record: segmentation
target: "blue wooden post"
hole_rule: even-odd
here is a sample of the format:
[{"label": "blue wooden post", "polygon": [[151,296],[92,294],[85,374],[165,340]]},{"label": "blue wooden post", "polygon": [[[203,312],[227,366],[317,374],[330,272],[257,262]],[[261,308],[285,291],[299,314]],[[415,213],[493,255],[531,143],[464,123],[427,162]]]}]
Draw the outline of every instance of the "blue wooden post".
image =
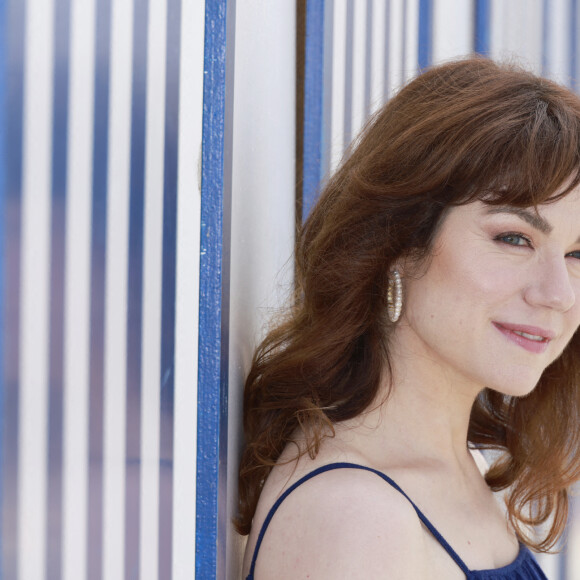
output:
[{"label": "blue wooden post", "polygon": [[419,8],[418,61],[419,69],[421,70],[430,66],[432,62],[432,48],[433,14],[433,0],[420,0]]},{"label": "blue wooden post", "polygon": [[483,55],[488,55],[490,51],[490,0],[476,0],[475,7],[474,45],[474,51]]},{"label": "blue wooden post", "polygon": [[227,444],[227,383],[229,280],[229,261],[228,232],[224,242],[224,231],[229,226],[228,221],[230,199],[229,176],[226,166],[229,159],[226,144],[226,132],[231,129],[226,120],[230,118],[227,108],[232,103],[226,98],[227,48],[233,45],[227,37],[233,15],[233,3],[226,0],[207,0],[205,20],[201,206],[199,334],[197,471],[196,526],[196,579],[216,578],[218,562],[218,543],[223,541],[223,535],[219,533],[220,521],[217,513],[225,508],[218,500],[225,491],[225,479]]},{"label": "blue wooden post", "polygon": [[324,0],[307,0],[306,11],[305,79],[304,84],[304,120],[303,153],[302,215],[305,220],[317,199],[319,186],[322,176],[323,112],[324,77]]},{"label": "blue wooden post", "polygon": [[[4,545],[4,538],[2,525],[3,519],[3,444],[4,392],[4,352],[3,348],[4,320],[4,243],[6,214],[5,207],[5,141],[6,137],[5,114],[5,94],[7,77],[5,64],[6,56],[6,47],[4,41],[0,45],[0,545]],[[2,39],[6,38],[6,4],[3,0],[0,4],[0,35]],[[0,580],[3,575],[3,554],[0,548]]]},{"label": "blue wooden post", "polygon": [[569,48],[570,60],[570,85],[573,90],[578,91],[578,73],[577,69],[578,57],[577,53],[578,49],[578,34],[577,30],[578,14],[578,4],[577,0],[570,0],[570,16],[569,23],[570,27],[569,32],[570,36],[569,40],[570,42]]}]

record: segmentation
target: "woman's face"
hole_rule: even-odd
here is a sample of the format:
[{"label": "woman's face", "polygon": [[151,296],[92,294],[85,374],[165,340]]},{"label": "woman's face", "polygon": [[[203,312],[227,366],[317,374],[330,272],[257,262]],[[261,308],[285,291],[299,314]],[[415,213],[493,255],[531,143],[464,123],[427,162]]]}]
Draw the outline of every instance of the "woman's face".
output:
[{"label": "woman's face", "polygon": [[473,383],[479,388],[488,387],[510,395],[525,395],[533,389],[545,368],[560,355],[580,324],[580,187],[559,201],[540,206],[538,210],[491,206],[476,202],[452,209],[441,226],[428,267],[421,276],[404,276],[404,311],[394,335],[419,365],[421,360],[440,368],[449,376]]}]

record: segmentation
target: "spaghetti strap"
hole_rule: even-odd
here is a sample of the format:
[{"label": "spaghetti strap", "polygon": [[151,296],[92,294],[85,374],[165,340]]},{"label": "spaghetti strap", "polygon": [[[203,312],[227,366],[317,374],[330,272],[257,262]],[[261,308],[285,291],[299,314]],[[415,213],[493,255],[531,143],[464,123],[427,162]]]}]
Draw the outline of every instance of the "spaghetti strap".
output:
[{"label": "spaghetti strap", "polygon": [[245,580],[253,580],[255,567],[259,550],[266,531],[274,515],[284,500],[299,486],[316,476],[327,471],[346,468],[363,470],[371,472],[379,476],[400,493],[411,503],[419,518],[429,531],[466,575],[469,577],[470,570],[458,555],[405,492],[400,488],[396,482],[383,473],[372,468],[362,465],[344,462],[339,462],[322,466],[309,473],[300,479],[291,486],[281,495],[268,512],[258,536],[252,559],[249,573]]}]

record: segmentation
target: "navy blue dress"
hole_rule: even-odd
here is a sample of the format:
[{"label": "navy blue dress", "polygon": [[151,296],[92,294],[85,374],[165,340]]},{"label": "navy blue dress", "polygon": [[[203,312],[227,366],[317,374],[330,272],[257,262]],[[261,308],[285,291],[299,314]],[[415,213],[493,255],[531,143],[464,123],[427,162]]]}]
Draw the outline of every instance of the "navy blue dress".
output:
[{"label": "navy blue dress", "polygon": [[333,463],[319,468],[308,474],[295,483],[282,494],[269,511],[260,531],[252,558],[250,570],[246,580],[254,580],[254,572],[258,554],[263,538],[273,516],[281,504],[291,492],[299,486],[315,476],[330,470],[345,468],[358,469],[369,471],[379,476],[395,489],[405,496],[411,504],[422,522],[464,573],[468,580],[547,580],[529,549],[525,545],[520,545],[519,554],[514,562],[501,568],[488,570],[470,570],[442,536],[401,488],[389,477],[377,470],[361,465],[349,463]]}]

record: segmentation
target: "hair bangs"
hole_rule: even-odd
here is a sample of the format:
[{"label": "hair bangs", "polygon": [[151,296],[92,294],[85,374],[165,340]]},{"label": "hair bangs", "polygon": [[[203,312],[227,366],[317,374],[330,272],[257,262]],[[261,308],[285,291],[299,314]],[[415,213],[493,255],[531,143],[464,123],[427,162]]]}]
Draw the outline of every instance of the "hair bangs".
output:
[{"label": "hair bangs", "polygon": [[529,207],[553,202],[565,196],[580,184],[580,113],[576,104],[568,109],[563,102],[553,103],[538,97],[534,110],[523,116],[515,124],[506,123],[503,131],[497,131],[495,143],[486,142],[479,154],[480,161],[469,175],[473,187],[466,187],[467,194],[462,204],[479,199],[491,205],[511,205],[515,207]]}]

